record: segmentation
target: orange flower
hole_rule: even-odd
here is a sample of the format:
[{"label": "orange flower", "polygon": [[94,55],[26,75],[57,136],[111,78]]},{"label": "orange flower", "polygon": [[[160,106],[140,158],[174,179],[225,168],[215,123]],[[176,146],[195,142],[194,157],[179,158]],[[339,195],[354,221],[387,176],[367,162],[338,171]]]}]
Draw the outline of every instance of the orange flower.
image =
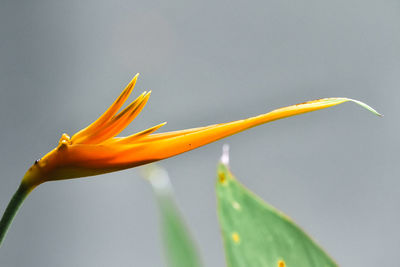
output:
[{"label": "orange flower", "polygon": [[325,108],[351,101],[356,103],[379,115],[374,109],[361,102],[346,98],[327,98],[308,102],[278,109],[268,113],[242,120],[196,128],[172,132],[153,134],[166,123],[163,123],[127,137],[116,137],[141,111],[149,99],[150,92],[145,92],[124,109],[117,113],[129,96],[135,85],[138,75],[136,75],[117,99],[102,116],[86,128],[78,132],[70,138],[67,134],[63,134],[57,147],[40,159],[28,170],[23,179],[22,183],[32,189],[36,186],[46,181],[66,179],[96,175],[130,168],[171,157],[207,144],[250,128],[265,123],[287,117]]}]

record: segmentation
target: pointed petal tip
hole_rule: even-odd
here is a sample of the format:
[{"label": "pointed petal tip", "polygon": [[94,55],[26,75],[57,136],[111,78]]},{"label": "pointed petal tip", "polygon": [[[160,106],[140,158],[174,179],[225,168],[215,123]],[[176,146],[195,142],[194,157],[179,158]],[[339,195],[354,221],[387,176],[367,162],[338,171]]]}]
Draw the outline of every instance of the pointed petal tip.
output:
[{"label": "pointed petal tip", "polygon": [[349,102],[350,101],[353,102],[359,105],[367,110],[368,110],[374,114],[380,117],[383,117],[383,115],[381,114],[376,110],[370,106],[363,102],[353,99],[347,98]]},{"label": "pointed petal tip", "polygon": [[374,114],[378,116],[383,117],[383,115],[381,114],[376,110],[370,106],[365,103],[361,101],[349,98],[343,97],[338,97],[334,98],[327,98],[324,100],[329,101],[337,102],[337,104],[343,103],[346,102],[351,102],[355,103],[369,111]]},{"label": "pointed petal tip", "polygon": [[343,97],[333,97],[329,98],[325,98],[313,101],[307,102],[312,105],[315,103],[316,104],[320,103],[319,104],[332,106],[347,102],[351,102],[355,103],[369,111],[378,116],[382,117],[384,116],[370,106],[361,101],[349,98]]},{"label": "pointed petal tip", "polygon": [[143,97],[146,101],[148,100],[152,92],[151,90],[149,91],[145,91]]},{"label": "pointed petal tip", "polygon": [[134,87],[137,81],[139,74],[138,72],[132,79],[129,83],[128,86],[133,87]]}]

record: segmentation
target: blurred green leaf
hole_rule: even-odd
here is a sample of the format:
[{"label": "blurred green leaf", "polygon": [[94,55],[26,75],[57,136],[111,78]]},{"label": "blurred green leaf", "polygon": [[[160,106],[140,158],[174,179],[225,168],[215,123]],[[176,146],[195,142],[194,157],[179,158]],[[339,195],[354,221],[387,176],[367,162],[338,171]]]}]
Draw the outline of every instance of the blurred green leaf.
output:
[{"label": "blurred green leaf", "polygon": [[[266,203],[238,182],[229,171],[228,166],[221,162],[218,167],[218,176],[216,188],[218,203],[218,210],[219,220],[222,231],[227,263],[228,267],[250,267],[254,266],[261,267],[265,266],[278,267],[319,267],[338,266],[320,247],[286,216],[282,213]],[[222,161],[227,162],[225,154],[225,161],[223,156]]]},{"label": "blurred green leaf", "polygon": [[155,194],[160,213],[160,223],[165,254],[167,261],[167,266],[172,267],[200,267],[201,263],[196,246],[184,221],[175,202],[172,186],[167,172],[156,165],[152,164],[145,173],[146,178],[150,181]]}]

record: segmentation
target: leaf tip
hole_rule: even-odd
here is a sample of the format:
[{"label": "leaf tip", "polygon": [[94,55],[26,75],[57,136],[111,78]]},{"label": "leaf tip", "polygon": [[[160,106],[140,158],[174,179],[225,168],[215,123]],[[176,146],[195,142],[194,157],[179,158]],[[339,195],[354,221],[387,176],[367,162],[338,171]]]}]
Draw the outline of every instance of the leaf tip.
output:
[{"label": "leaf tip", "polygon": [[168,173],[164,168],[155,164],[150,164],[152,165],[147,166],[142,169],[142,174],[145,179],[149,181],[153,189],[158,193],[165,193],[172,192],[172,187]]},{"label": "leaf tip", "polygon": [[228,144],[224,144],[222,150],[222,154],[220,160],[222,164],[229,166],[229,146]]}]

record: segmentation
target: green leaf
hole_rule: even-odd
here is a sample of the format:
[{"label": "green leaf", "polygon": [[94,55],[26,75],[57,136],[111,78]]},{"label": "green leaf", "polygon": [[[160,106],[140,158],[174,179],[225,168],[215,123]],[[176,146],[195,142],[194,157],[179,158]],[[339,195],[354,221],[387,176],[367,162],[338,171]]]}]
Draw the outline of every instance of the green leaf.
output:
[{"label": "green leaf", "polygon": [[[228,168],[224,163],[220,163],[218,167],[218,175],[216,188],[218,203],[218,210],[219,220],[222,231],[227,263],[228,267],[250,267],[254,266],[261,267],[293,267],[319,267],[338,266],[333,260],[288,217],[265,202],[242,185],[233,177]],[[226,161],[223,156],[222,161]]]},{"label": "green leaf", "polygon": [[183,219],[175,202],[173,191],[167,172],[154,164],[152,164],[145,174],[153,188],[156,198],[160,213],[160,224],[165,254],[167,261],[167,266],[172,267],[201,267],[201,262],[197,250],[197,248]]}]

